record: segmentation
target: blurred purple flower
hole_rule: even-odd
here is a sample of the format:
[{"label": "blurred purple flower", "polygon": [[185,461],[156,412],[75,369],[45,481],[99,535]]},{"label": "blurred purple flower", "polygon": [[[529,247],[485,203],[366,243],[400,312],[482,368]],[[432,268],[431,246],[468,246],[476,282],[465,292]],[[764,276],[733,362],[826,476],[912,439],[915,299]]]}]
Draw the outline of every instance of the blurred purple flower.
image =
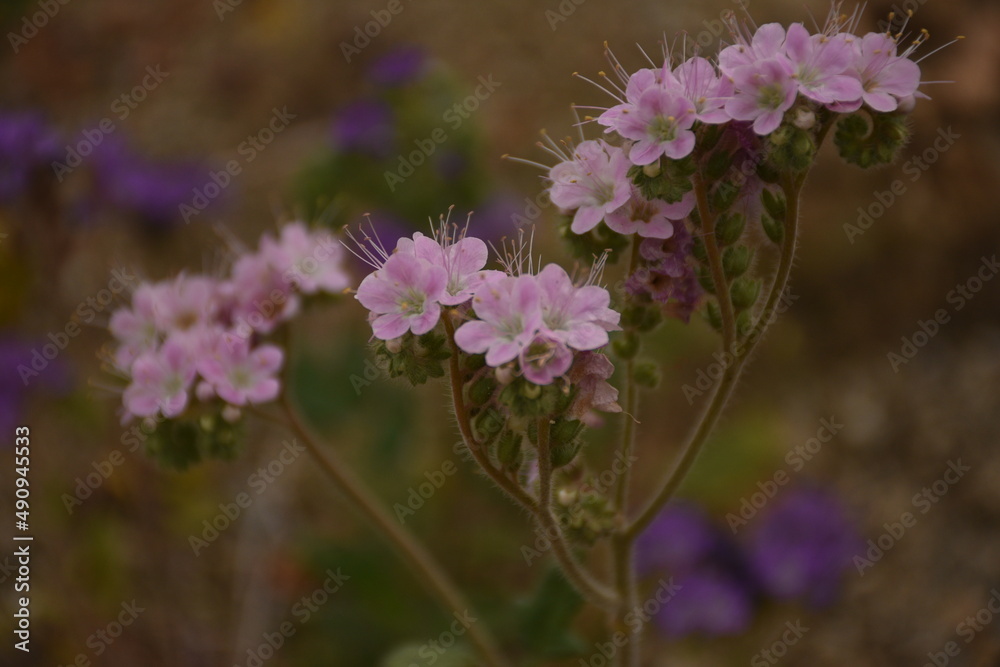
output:
[{"label": "blurred purple flower", "polygon": [[[71,387],[71,380],[67,367],[57,359],[49,360],[44,370],[36,371],[32,365],[32,359],[35,353],[31,345],[8,334],[0,334],[0,433],[11,435],[15,426],[24,424],[24,408],[29,392],[41,390],[50,395],[67,393]],[[4,437],[0,441],[8,444],[12,442],[12,438]],[[41,350],[46,341],[37,344],[35,349]]]},{"label": "blurred purple flower", "polygon": [[387,87],[402,87],[418,80],[425,74],[427,63],[427,57],[425,52],[421,47],[413,45],[403,45],[396,48],[380,56],[370,64],[367,74],[371,81],[379,85]]},{"label": "blurred purple flower", "polygon": [[677,573],[690,571],[719,551],[724,542],[724,537],[703,511],[693,504],[675,501],[668,505],[637,540],[635,549],[636,567],[641,575],[666,572]]},{"label": "blurred purple flower", "polygon": [[375,99],[360,99],[343,106],[333,120],[331,131],[334,144],[342,151],[359,153],[379,159],[387,157],[392,153],[395,140],[395,129],[393,111],[387,104]]},{"label": "blurred purple flower", "polygon": [[844,570],[851,566],[851,559],[861,544],[861,539],[839,499],[831,493],[814,489],[789,490],[759,519],[747,545],[750,567],[765,592],[779,599],[801,598],[818,607],[831,603],[837,595]]},{"label": "blurred purple flower", "polygon": [[40,114],[29,111],[23,112],[0,112],[0,202],[7,202],[17,197],[28,187],[32,172],[42,169],[50,169],[50,162],[61,158],[60,138],[57,132],[48,126]]},{"label": "blurred purple flower", "polygon": [[186,161],[155,161],[133,151],[122,141],[115,137],[106,137],[97,151],[93,162],[96,208],[107,206],[138,217],[140,221],[155,229],[168,227],[181,220],[180,205],[185,204],[191,206],[195,188],[203,187],[208,181],[208,170],[198,163]]},{"label": "blurred purple flower", "polygon": [[655,621],[664,634],[671,637],[679,637],[694,634],[717,636],[740,634],[750,626],[755,609],[755,605],[752,594],[745,584],[727,572],[707,568],[675,577],[673,582],[679,587],[674,596],[664,604]]},{"label": "blurred purple flower", "polygon": [[490,195],[473,208],[472,223],[470,228],[475,236],[488,241],[496,241],[503,237],[512,237],[516,236],[515,216],[523,215],[525,206],[523,198],[509,191],[500,191]]},{"label": "blurred purple flower", "polygon": [[456,151],[447,149],[442,149],[435,160],[435,167],[439,175],[447,181],[454,181],[459,180],[469,167],[469,161],[468,157]]}]

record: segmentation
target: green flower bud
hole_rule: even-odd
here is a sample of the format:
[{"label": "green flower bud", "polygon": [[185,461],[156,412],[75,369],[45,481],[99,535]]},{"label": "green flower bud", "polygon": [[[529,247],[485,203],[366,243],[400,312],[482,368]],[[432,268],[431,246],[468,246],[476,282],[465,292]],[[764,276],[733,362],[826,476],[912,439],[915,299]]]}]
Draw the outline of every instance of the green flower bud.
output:
[{"label": "green flower bud", "polygon": [[735,202],[741,189],[733,183],[729,182],[720,182],[713,190],[709,196],[709,203],[713,211],[720,213],[728,210]]},{"label": "green flower bud", "polygon": [[744,245],[737,245],[726,248],[723,252],[722,257],[723,266],[726,277],[731,279],[743,275],[748,269],[751,263],[752,255],[750,248]]},{"label": "green flower bud", "polygon": [[892,114],[875,113],[870,117],[870,121],[860,114],[851,115],[842,119],[838,124],[834,139],[842,157],[848,162],[865,168],[893,162],[901,149],[908,141],[910,133],[903,116]]},{"label": "green flower bud", "polygon": [[734,308],[740,310],[748,308],[754,304],[758,298],[761,286],[761,282],[746,277],[742,277],[733,282],[730,288],[730,295]]},{"label": "green flower bud", "polygon": [[816,144],[811,132],[788,125],[783,125],[769,136],[770,150],[769,157],[774,166],[781,171],[801,171],[809,167],[813,162],[816,151]]},{"label": "green flower bud", "polygon": [[636,364],[634,368],[634,378],[636,383],[641,386],[653,389],[657,387],[661,379],[661,372],[658,364],[652,361],[644,361]]},{"label": "green flower bud", "polygon": [[736,242],[741,236],[744,230],[746,221],[745,216],[741,213],[736,212],[729,214],[723,214],[718,217],[715,224],[715,234],[718,241],[721,245],[726,246]]},{"label": "green flower bud", "polygon": [[615,354],[620,358],[625,359],[634,358],[640,349],[640,340],[638,335],[630,331],[625,331],[622,336],[615,339],[612,344]]},{"label": "green flower bud", "polygon": [[774,219],[766,213],[761,213],[761,224],[764,231],[768,238],[774,243],[779,244],[782,242],[784,231],[782,223]]},{"label": "green flower bud", "polygon": [[497,386],[497,382],[489,375],[487,374],[467,386],[469,402],[476,407],[485,404],[492,397]]},{"label": "green flower bud", "polygon": [[701,265],[696,266],[696,276],[701,287],[709,294],[716,294],[716,291],[712,274],[710,269],[707,266]]},{"label": "green flower bud", "polygon": [[786,214],[786,204],[783,194],[776,193],[767,188],[763,188],[761,196],[761,200],[764,208],[771,217],[778,221],[783,221]]},{"label": "green flower bud", "polygon": [[496,449],[497,460],[508,470],[520,468],[522,460],[522,450],[523,434],[507,430],[498,438]]}]

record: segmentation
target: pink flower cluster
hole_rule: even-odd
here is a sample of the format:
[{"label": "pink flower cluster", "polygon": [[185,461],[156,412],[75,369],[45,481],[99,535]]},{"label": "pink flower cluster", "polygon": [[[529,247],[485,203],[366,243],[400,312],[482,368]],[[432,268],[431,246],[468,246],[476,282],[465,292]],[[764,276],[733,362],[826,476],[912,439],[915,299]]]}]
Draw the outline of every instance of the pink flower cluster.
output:
[{"label": "pink flower cluster", "polygon": [[401,238],[392,254],[372,242],[369,249],[359,244],[364,257],[376,268],[360,284],[355,298],[369,311],[374,337],[388,341],[408,333],[423,335],[438,326],[443,306],[457,308],[469,318],[454,332],[457,346],[469,354],[484,354],[487,365],[495,368],[517,361],[524,377],[535,384],[546,385],[569,371],[576,351],[594,350],[609,344],[608,331],[617,330],[620,314],[610,308],[610,293],[595,285],[577,286],[559,265],[549,264],[537,274],[485,270],[489,251],[482,240],[462,234],[449,235],[445,226],[432,238],[418,232],[411,238]]},{"label": "pink flower cluster", "polygon": [[757,135],[768,135],[780,126],[786,113],[799,101],[807,108],[825,107],[834,112],[852,112],[865,105],[880,113],[911,107],[918,94],[920,67],[909,57],[921,40],[900,52],[893,36],[885,33],[852,34],[842,18],[834,18],[818,33],[812,34],[799,22],[786,29],[778,23],[765,24],[749,35],[734,19],[729,25],[735,41],[719,53],[717,64],[697,55],[673,67],[668,57],[661,68],[643,69],[627,76],[616,66],[624,87],[615,95],[620,103],[604,111],[596,121],[629,142],[628,157],[631,164],[648,166],[663,156],[677,160],[690,154],[694,148],[696,123],[716,124],[737,121],[751,122]]},{"label": "pink flower cluster", "polygon": [[218,398],[230,406],[238,407],[274,400],[281,388],[276,375],[283,363],[283,353],[276,345],[259,344],[259,338],[298,313],[302,296],[323,292],[342,292],[350,283],[341,265],[342,249],[329,232],[308,230],[304,223],[296,222],[284,226],[278,239],[265,234],[256,252],[243,254],[234,264],[230,277],[221,280],[207,276],[182,274],[172,280],[141,284],[133,293],[131,306],[117,310],[111,317],[110,329],[118,344],[113,354],[114,365],[130,380],[123,394],[124,422],[136,417],[177,417],[187,409],[192,394],[201,402],[211,402]]},{"label": "pink flower cluster", "polygon": [[[565,160],[551,169],[549,176],[552,183],[549,193],[552,202],[564,210],[575,210],[571,230],[577,234],[585,234],[603,221],[613,230],[624,235],[637,234],[643,237],[665,239],[673,234],[675,221],[682,221],[695,207],[694,195],[690,193],[674,205],[661,200],[647,200],[628,179],[629,158],[623,149],[599,139],[584,141],[576,146],[571,155],[565,155]],[[634,145],[630,156],[634,159],[636,149]]]}]

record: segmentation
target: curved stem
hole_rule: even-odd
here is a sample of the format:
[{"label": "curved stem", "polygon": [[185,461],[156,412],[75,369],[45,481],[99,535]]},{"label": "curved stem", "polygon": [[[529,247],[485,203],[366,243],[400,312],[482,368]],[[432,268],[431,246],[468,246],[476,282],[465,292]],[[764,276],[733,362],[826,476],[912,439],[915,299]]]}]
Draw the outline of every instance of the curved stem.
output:
[{"label": "curved stem", "polygon": [[454,340],[454,326],[449,313],[445,312],[442,316],[452,353],[449,363],[450,386],[455,415],[464,444],[484,472],[504,491],[516,502],[531,513],[535,514],[538,506],[534,499],[518,484],[494,466],[473,433],[470,420],[469,408],[465,403],[462,391],[462,377],[459,361],[460,350]]},{"label": "curved stem", "polygon": [[544,532],[551,542],[554,555],[568,581],[588,600],[599,607],[612,608],[618,601],[614,592],[598,581],[576,561],[567,544],[560,526],[551,509],[552,495],[551,486],[552,468],[551,459],[550,420],[546,417],[537,420],[538,442],[539,500],[536,517]]},{"label": "curved stem", "polygon": [[[462,377],[459,362],[460,350],[454,340],[455,329],[450,313],[445,312],[442,316],[452,353],[449,362],[451,392],[456,416],[464,443],[482,470],[503,490],[534,517],[551,543],[554,555],[568,581],[572,583],[582,595],[597,606],[608,607],[615,603],[615,595],[602,584],[594,579],[574,558],[558,523],[551,511],[551,463],[548,452],[549,442],[549,425],[546,419],[544,429],[546,454],[542,454],[542,428],[539,426],[539,458],[540,478],[547,479],[548,492],[542,492],[537,502],[514,480],[506,476],[494,466],[489,457],[475,438],[471,427],[469,411],[462,394]],[[548,473],[544,475],[543,460],[548,461]]]},{"label": "curved stem", "polygon": [[[319,442],[299,414],[289,395],[291,384],[286,382],[282,403],[288,417],[287,427],[301,438],[307,450],[319,466],[362,515],[389,541],[399,555],[413,570],[431,593],[435,595],[446,609],[453,613],[460,613],[470,608],[464,597],[428,550],[407,530],[391,517],[368,487],[358,478],[330,447],[320,447]],[[467,629],[470,640],[475,646],[486,664],[492,667],[504,667],[508,664],[499,651],[496,641],[482,624],[470,624]]]},{"label": "curved stem", "polygon": [[682,448],[680,457],[666,476],[658,493],[624,532],[628,539],[634,540],[653,520],[663,507],[671,498],[693,464],[703,445],[711,433],[728,401],[751,354],[776,316],[778,304],[784,294],[790,275],[797,240],[799,209],[799,195],[805,177],[804,173],[796,177],[787,179],[781,184],[787,204],[784,226],[785,232],[778,267],[763,310],[743,343],[729,347],[732,362],[726,367],[714,390],[712,397],[688,442]]}]

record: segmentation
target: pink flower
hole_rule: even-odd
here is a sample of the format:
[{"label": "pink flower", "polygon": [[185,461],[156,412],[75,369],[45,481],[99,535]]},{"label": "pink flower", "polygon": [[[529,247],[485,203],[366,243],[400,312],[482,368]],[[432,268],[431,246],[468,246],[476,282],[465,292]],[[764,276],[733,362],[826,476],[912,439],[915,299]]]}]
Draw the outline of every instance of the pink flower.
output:
[{"label": "pink flower", "polygon": [[203,276],[188,276],[181,274],[173,281],[160,284],[155,306],[155,318],[158,329],[164,332],[184,330],[199,324],[210,322],[217,312],[218,301],[217,297],[218,283],[213,279]]},{"label": "pink flower", "polygon": [[845,74],[852,61],[852,47],[841,37],[831,38],[823,34],[811,35],[801,23],[795,23],[788,28],[784,50],[793,67],[793,78],[798,82],[798,90],[802,95],[819,103],[824,104],[856,100],[860,98],[863,92],[859,79]]},{"label": "pink flower", "polygon": [[439,300],[442,305],[451,306],[458,305],[471,299],[476,291],[485,280],[503,275],[500,271],[484,270],[488,257],[487,245],[479,238],[463,236],[457,240],[450,239],[446,226],[443,224],[436,240],[417,232],[412,239],[402,238],[397,242],[397,253],[404,253],[412,255],[444,269],[448,275],[444,291]]},{"label": "pink flower", "polygon": [[759,135],[768,135],[780,125],[785,112],[792,107],[795,101],[798,87],[791,75],[791,67],[786,58],[772,58],[753,65],[748,65],[738,68],[733,75],[737,93],[726,105],[726,111],[734,120],[753,121],[754,131]]},{"label": "pink flower", "polygon": [[219,397],[233,405],[240,406],[267,402],[275,399],[280,391],[280,383],[274,376],[281,368],[284,354],[278,347],[271,345],[263,345],[252,349],[246,340],[228,336],[223,340],[219,340],[213,354],[200,359],[198,363],[198,371]]},{"label": "pink flower", "polygon": [[577,350],[591,350],[604,346],[609,342],[608,331],[619,329],[620,314],[610,308],[610,296],[606,289],[593,285],[576,287],[564,269],[557,264],[549,264],[536,276],[544,331],[563,343]]},{"label": "pink flower", "polygon": [[758,65],[763,61],[777,58],[784,59],[783,48],[785,42],[786,34],[784,27],[778,23],[771,23],[760,26],[749,38],[735,21],[729,26],[737,42],[723,49],[718,56],[720,70],[725,75],[735,78],[737,70],[744,67]]},{"label": "pink flower", "polygon": [[588,140],[578,145],[574,151],[572,159],[562,162],[551,169],[549,175],[552,182],[550,196],[553,203],[560,208],[569,211],[576,209],[571,227],[573,233],[584,234],[600,223],[605,216],[625,203],[630,196],[630,183],[627,177],[629,162],[619,147],[612,146],[601,140]]},{"label": "pink flower", "polygon": [[727,76],[720,76],[713,64],[703,57],[693,57],[682,63],[677,67],[674,73],[685,98],[694,105],[695,119],[704,123],[715,124],[728,122],[730,119],[725,110],[725,104],[732,95],[734,90],[733,81]]},{"label": "pink flower", "polygon": [[691,128],[695,120],[695,106],[681,94],[654,85],[641,94],[637,103],[619,116],[612,126],[622,137],[636,141],[629,152],[628,158],[634,165],[650,165],[664,155],[672,159],[680,159],[690,154],[695,144],[695,136]]},{"label": "pink flower", "polygon": [[153,350],[157,347],[162,332],[157,325],[156,313],[160,296],[163,291],[159,285],[143,283],[134,291],[131,308],[120,308],[112,314],[109,325],[112,335],[119,341],[120,345],[115,352],[115,362],[122,370],[128,370],[135,359],[142,353]]},{"label": "pink flower", "polygon": [[309,230],[303,222],[292,222],[284,226],[277,242],[267,235],[263,237],[260,246],[260,254],[268,259],[281,274],[285,281],[295,285],[302,293],[311,294],[320,291],[334,293],[342,291],[350,285],[349,277],[342,267],[343,248],[330,233],[324,230]]},{"label": "pink flower", "polygon": [[300,300],[291,282],[285,279],[283,269],[276,264],[272,251],[243,255],[233,265],[231,280],[222,287],[225,296],[232,304],[231,318],[235,326],[245,331],[251,330],[265,334],[272,332],[279,324],[292,318],[300,309]]},{"label": "pink flower", "polygon": [[695,204],[695,198],[692,192],[687,193],[680,201],[672,204],[659,199],[650,201],[645,199],[637,187],[633,186],[630,201],[606,217],[606,223],[612,230],[625,235],[636,233],[643,238],[669,239],[674,233],[674,221],[681,221],[691,213]]},{"label": "pink flower", "polygon": [[573,359],[573,354],[560,340],[541,334],[536,334],[528,344],[521,348],[519,358],[520,366],[523,376],[529,381],[538,385],[548,385],[557,377],[564,375],[571,367]]},{"label": "pink flower", "polygon": [[913,48],[909,49],[902,55],[897,55],[897,44],[888,34],[872,32],[859,39],[853,38],[853,63],[848,73],[857,78],[862,88],[861,94],[852,101],[847,101],[831,106],[832,110],[840,112],[856,111],[864,103],[876,111],[883,112],[891,112],[897,109],[900,101],[909,99],[916,95],[920,80],[920,67],[907,57]]},{"label": "pink flower", "polygon": [[375,337],[384,340],[394,339],[409,331],[416,335],[427,333],[436,326],[441,314],[440,299],[445,293],[448,276],[444,268],[404,252],[397,252],[388,258],[382,267],[367,276],[359,287],[355,298],[375,315],[371,323]]},{"label": "pink flower", "polygon": [[541,312],[539,302],[539,290],[533,275],[504,276],[490,281],[473,298],[473,308],[478,319],[464,323],[455,331],[455,343],[464,351],[471,354],[486,354],[486,363],[493,368],[512,361],[533,338],[541,323]]},{"label": "pink flower", "polygon": [[147,351],[138,356],[133,363],[131,369],[131,382],[123,393],[123,404],[128,414],[143,417],[153,417],[159,412],[168,418],[177,416],[183,412],[188,402],[188,391],[194,379],[196,371],[194,361],[184,347],[172,341],[167,341],[159,351]]}]

